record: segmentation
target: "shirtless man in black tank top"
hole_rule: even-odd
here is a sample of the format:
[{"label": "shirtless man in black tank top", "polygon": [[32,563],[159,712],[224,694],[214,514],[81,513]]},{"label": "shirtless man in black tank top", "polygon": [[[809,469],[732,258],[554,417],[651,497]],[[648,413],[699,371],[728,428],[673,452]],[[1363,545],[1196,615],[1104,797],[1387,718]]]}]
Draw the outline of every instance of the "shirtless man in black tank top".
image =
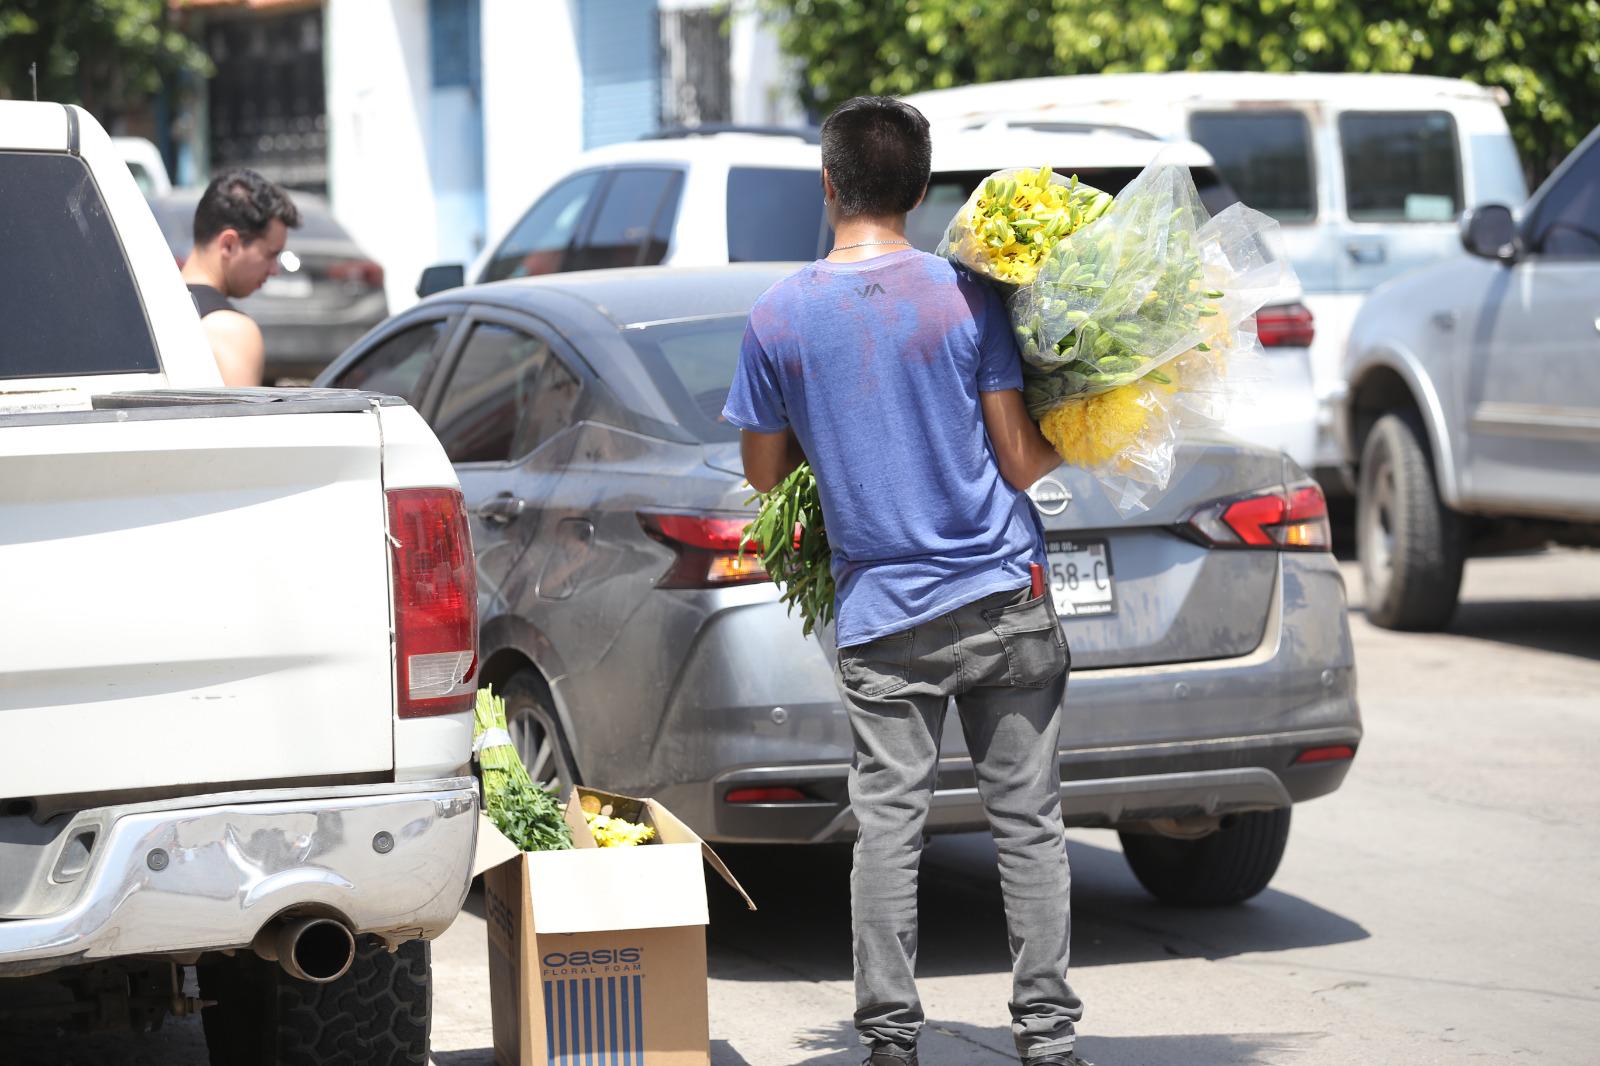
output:
[{"label": "shirtless man in black tank top", "polygon": [[226,386],[256,386],[262,383],[264,352],[262,334],[255,321],[236,309],[230,299],[249,296],[277,271],[278,259],[285,245],[288,229],[301,225],[300,213],[283,189],[253,171],[239,168],[219,175],[207,187],[195,209],[193,250],[180,271],[191,293]]}]

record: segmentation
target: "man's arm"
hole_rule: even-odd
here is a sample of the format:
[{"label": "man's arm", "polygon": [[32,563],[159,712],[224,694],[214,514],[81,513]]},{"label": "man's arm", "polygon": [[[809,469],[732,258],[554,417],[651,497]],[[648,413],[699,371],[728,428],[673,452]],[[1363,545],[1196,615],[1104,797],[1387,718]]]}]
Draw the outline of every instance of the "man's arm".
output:
[{"label": "man's arm", "polygon": [[260,329],[250,317],[236,311],[219,310],[202,319],[202,325],[225,384],[230,387],[262,385],[264,370],[264,343]]},{"label": "man's arm", "polygon": [[1041,433],[1037,425],[1029,416],[1020,390],[980,391],[980,401],[987,433],[1005,480],[1016,489],[1024,491],[1063,461]]},{"label": "man's arm", "polygon": [[792,430],[787,428],[777,433],[764,433],[748,430],[741,430],[741,455],[746,478],[758,492],[765,493],[772,490],[807,459]]}]

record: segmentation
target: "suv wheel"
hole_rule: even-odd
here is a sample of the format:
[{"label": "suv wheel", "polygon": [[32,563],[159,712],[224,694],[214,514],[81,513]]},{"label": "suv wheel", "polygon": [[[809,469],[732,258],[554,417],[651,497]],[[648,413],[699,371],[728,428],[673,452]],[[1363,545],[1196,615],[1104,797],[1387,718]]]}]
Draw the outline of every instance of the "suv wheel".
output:
[{"label": "suv wheel", "polygon": [[198,966],[201,996],[215,1002],[202,1011],[202,1023],[212,1066],[315,1066],[335,1062],[349,1066],[424,1066],[428,1062],[431,1015],[430,944],[421,940],[408,942],[391,954],[379,938],[358,939],[357,954],[348,972],[333,982],[319,984],[298,980],[274,964],[243,950],[231,957],[216,956]]},{"label": "suv wheel", "polygon": [[1395,412],[1380,417],[1366,440],[1362,454],[1357,495],[1357,553],[1363,576],[1366,616],[1383,628],[1406,630],[1438,630],[1447,626],[1457,606],[1465,554],[1461,519],[1441,502],[1416,419]]},{"label": "suv wheel", "polygon": [[1226,816],[1220,829],[1196,840],[1175,839],[1152,834],[1119,832],[1126,861],[1143,887],[1163,902],[1188,906],[1213,906],[1235,904],[1251,898],[1265,889],[1277,870],[1285,848],[1290,824],[1290,807]]},{"label": "suv wheel", "polygon": [[537,783],[553,789],[564,800],[580,779],[543,678],[532,670],[522,670],[510,677],[503,688],[508,728],[513,744],[532,778]]}]

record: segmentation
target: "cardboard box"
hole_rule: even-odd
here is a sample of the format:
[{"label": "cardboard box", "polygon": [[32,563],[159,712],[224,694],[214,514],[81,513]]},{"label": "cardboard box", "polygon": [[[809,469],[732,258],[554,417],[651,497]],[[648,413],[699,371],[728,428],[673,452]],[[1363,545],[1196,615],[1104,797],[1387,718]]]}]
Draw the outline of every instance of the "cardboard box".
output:
[{"label": "cardboard box", "polygon": [[[755,909],[754,904],[713,850],[656,801],[578,788],[566,806],[576,848],[569,851],[521,853],[485,818],[480,826],[478,869],[484,876],[495,1059],[502,1066],[594,1066],[709,1066],[705,925],[708,921],[704,867],[708,864]],[[598,848],[579,806],[583,795],[596,796],[619,815],[654,827],[657,836],[645,845]]]}]

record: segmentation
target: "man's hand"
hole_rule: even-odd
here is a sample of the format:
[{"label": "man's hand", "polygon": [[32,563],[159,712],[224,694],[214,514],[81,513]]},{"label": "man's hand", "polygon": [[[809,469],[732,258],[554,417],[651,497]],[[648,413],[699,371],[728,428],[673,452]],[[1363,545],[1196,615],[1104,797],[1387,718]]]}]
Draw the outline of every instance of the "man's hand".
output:
[{"label": "man's hand", "polygon": [[777,433],[763,433],[747,430],[741,430],[741,455],[746,478],[757,491],[763,493],[769,492],[807,459],[791,429],[786,429]]},{"label": "man's hand", "polygon": [[1012,487],[1024,492],[1063,461],[1042,435],[1036,423],[1029,416],[1020,391],[1009,390],[994,392],[980,392],[980,401],[986,429],[1003,477]]},{"label": "man's hand", "polygon": [[202,319],[202,325],[222,376],[224,385],[233,387],[262,385],[264,370],[264,343],[260,328],[250,317],[237,311],[220,310]]}]

